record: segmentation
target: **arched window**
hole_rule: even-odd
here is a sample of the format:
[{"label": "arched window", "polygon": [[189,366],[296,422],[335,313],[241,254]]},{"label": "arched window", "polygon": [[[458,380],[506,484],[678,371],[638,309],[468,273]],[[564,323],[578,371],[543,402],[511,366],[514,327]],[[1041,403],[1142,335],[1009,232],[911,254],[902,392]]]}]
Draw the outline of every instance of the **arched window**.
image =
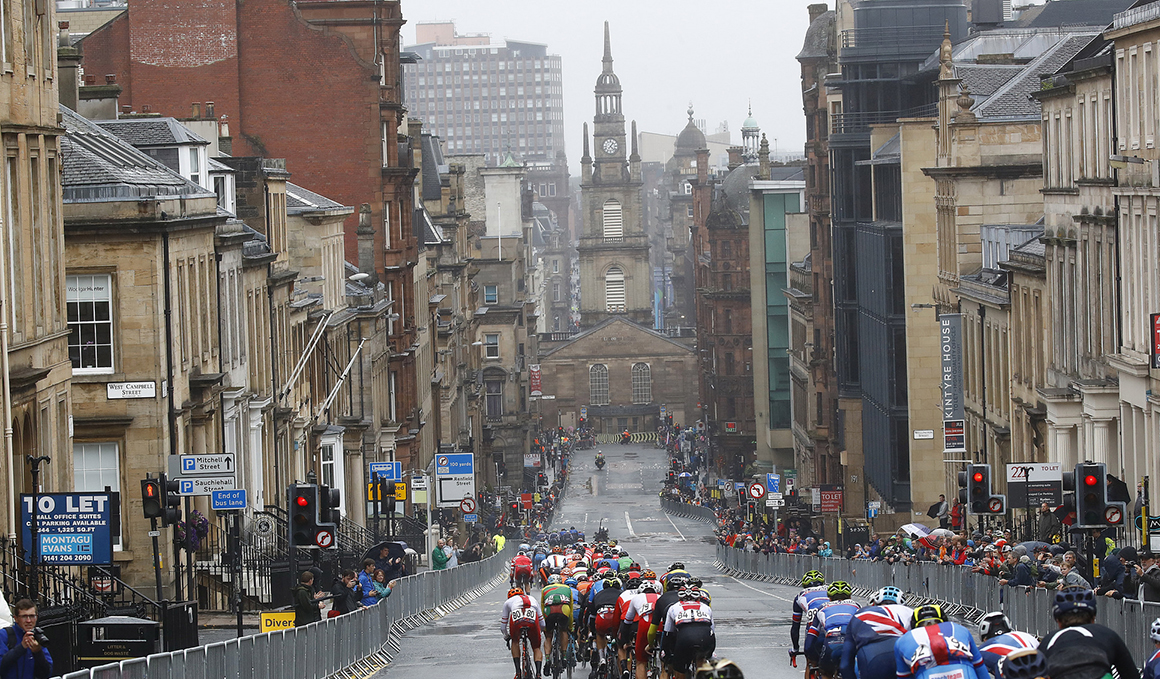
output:
[{"label": "arched window", "polygon": [[609,404],[609,390],[608,369],[606,365],[602,364],[595,364],[590,367],[590,405],[596,406]]},{"label": "arched window", "polygon": [[623,218],[622,207],[620,203],[614,199],[608,199],[603,206],[603,215],[602,219],[603,231],[603,237],[606,239],[619,239],[623,238]]},{"label": "arched window", "polygon": [[647,404],[652,401],[651,378],[651,369],[648,363],[635,363],[631,369],[632,393],[632,402],[635,404]]},{"label": "arched window", "polygon": [[621,268],[614,266],[609,269],[605,275],[606,307],[607,311],[613,313],[623,313],[626,308],[625,276]]}]

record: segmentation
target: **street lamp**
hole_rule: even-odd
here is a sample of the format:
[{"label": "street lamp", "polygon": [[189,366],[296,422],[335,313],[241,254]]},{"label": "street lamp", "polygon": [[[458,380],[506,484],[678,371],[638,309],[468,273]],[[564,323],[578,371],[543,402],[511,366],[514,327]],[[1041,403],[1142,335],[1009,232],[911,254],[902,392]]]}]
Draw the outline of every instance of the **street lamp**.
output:
[{"label": "street lamp", "polygon": [[38,524],[39,486],[40,464],[52,462],[49,456],[40,456],[36,457],[29,455],[25,457],[31,468],[33,503],[30,519],[30,538],[31,542],[30,551],[31,555],[30,564],[30,571],[28,580],[32,602],[37,602],[38,590],[38,582],[40,575],[38,565],[40,551],[38,541]]}]

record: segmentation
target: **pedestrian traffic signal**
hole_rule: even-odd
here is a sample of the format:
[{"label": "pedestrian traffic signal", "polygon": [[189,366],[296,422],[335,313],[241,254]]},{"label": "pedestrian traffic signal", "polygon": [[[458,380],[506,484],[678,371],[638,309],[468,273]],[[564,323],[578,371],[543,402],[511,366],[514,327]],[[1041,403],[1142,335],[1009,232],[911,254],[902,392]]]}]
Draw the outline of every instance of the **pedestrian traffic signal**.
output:
[{"label": "pedestrian traffic signal", "polygon": [[1100,526],[1105,525],[1106,494],[1106,465],[1095,463],[1079,463],[1075,469],[1075,482],[1077,486],[1077,520],[1080,526]]},{"label": "pedestrian traffic signal", "polygon": [[310,484],[291,484],[288,489],[289,511],[290,515],[289,528],[289,539],[291,547],[313,548],[317,546],[314,541],[318,530],[318,486]]},{"label": "pedestrian traffic signal", "polygon": [[181,503],[180,486],[180,481],[173,479],[168,479],[166,474],[159,474],[159,480],[161,493],[163,512],[161,516],[163,526],[168,526],[176,524],[180,521],[181,517],[180,505]]},{"label": "pedestrian traffic signal", "polygon": [[163,509],[161,484],[159,479],[143,479],[141,482],[143,506],[143,513],[145,518],[150,519],[159,518],[163,516]]},{"label": "pedestrian traffic signal", "polygon": [[[318,487],[318,520],[315,526],[315,531],[310,537],[314,545],[330,549],[337,549],[337,540],[333,538],[338,535],[338,525],[341,521],[341,494],[339,489],[323,485]],[[393,492],[393,483],[383,482],[383,492],[389,492],[391,512],[393,512],[394,497]],[[319,540],[318,535],[322,532],[329,532],[331,538],[327,540]]]}]

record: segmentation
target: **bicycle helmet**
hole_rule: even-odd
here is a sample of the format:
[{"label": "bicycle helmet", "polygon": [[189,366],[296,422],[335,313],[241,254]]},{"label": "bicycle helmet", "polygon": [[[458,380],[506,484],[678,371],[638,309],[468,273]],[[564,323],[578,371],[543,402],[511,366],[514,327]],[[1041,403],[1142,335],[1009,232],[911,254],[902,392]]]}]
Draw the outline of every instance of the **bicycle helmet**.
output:
[{"label": "bicycle helmet", "polygon": [[679,592],[679,600],[686,601],[696,600],[700,598],[699,590],[694,586],[684,586]]},{"label": "bicycle helmet", "polygon": [[604,579],[604,588],[611,588],[622,589],[622,583],[618,577],[614,574],[607,574]]},{"label": "bicycle helmet", "polygon": [[1045,679],[1049,677],[1047,660],[1045,655],[1037,649],[1020,649],[1009,654],[999,660],[998,667],[1002,679]]},{"label": "bicycle helmet", "polygon": [[513,597],[525,594],[523,589],[519,587],[514,587],[508,590],[508,596],[509,599]]},{"label": "bicycle helmet", "polygon": [[531,548],[530,544],[525,543],[521,543],[518,548],[520,552],[524,552],[530,550]]},{"label": "bicycle helmet", "polygon": [[564,581],[564,585],[575,588],[578,584],[578,580],[571,577]]},{"label": "bicycle helmet", "polygon": [[694,675],[694,679],[744,679],[744,675],[738,666],[730,660],[722,659],[713,664],[712,661],[706,661],[697,667]]},{"label": "bicycle helmet", "polygon": [[712,601],[712,597],[705,589],[698,587],[699,598],[704,604],[711,605]]},{"label": "bicycle helmet", "polygon": [[870,605],[897,604],[902,604],[903,594],[899,588],[892,586],[886,586],[877,591],[870,597]]},{"label": "bicycle helmet", "polygon": [[852,594],[852,588],[848,582],[839,580],[829,584],[827,588],[827,594],[831,599],[842,598],[842,599],[849,598]]},{"label": "bicycle helmet", "polygon": [[1067,586],[1056,591],[1054,598],[1054,605],[1052,611],[1053,617],[1058,618],[1062,615],[1075,610],[1087,611],[1094,615],[1096,611],[1095,596],[1091,589],[1080,586]]},{"label": "bicycle helmet", "polygon": [[669,578],[666,583],[666,591],[679,591],[689,583],[690,577],[683,575],[675,576]]},{"label": "bicycle helmet", "polygon": [[625,589],[633,590],[639,588],[642,582],[641,578],[637,577],[629,577],[625,583]]},{"label": "bicycle helmet", "polygon": [[801,586],[804,588],[819,586],[825,584],[825,576],[819,571],[815,570],[811,570],[804,574],[801,580]]},{"label": "bicycle helmet", "polygon": [[651,593],[658,594],[662,593],[662,588],[660,583],[655,580],[646,580],[640,583],[639,591],[642,593]]},{"label": "bicycle helmet", "polygon": [[517,552],[518,557],[519,556],[528,556],[526,552],[522,550],[521,550]]},{"label": "bicycle helmet", "polygon": [[703,587],[703,581],[698,577],[690,576],[689,580],[689,584],[699,588]]},{"label": "bicycle helmet", "polygon": [[928,604],[919,607],[914,611],[913,624],[915,628],[930,624],[938,624],[946,621],[947,619],[940,606],[936,604]]},{"label": "bicycle helmet", "polygon": [[657,572],[650,570],[646,570],[641,573],[641,580],[657,580]]},{"label": "bicycle helmet", "polygon": [[1157,618],[1151,625],[1150,633],[1150,637],[1153,641],[1160,642],[1160,618]]},{"label": "bicycle helmet", "polygon": [[551,548],[551,553],[554,554],[561,554],[562,556],[564,549],[560,546],[558,545]]},{"label": "bicycle helmet", "polygon": [[685,566],[683,562],[674,562],[669,566],[669,571],[684,570]]},{"label": "bicycle helmet", "polygon": [[576,574],[574,579],[578,582],[586,582],[590,579],[586,572],[581,572]]},{"label": "bicycle helmet", "polygon": [[1007,616],[1000,611],[996,611],[987,614],[982,618],[979,624],[979,628],[981,639],[985,641],[995,636],[1007,633],[1012,631],[1011,623]]},{"label": "bicycle helmet", "polygon": [[547,584],[562,584],[563,580],[562,576],[558,574],[551,574],[547,579]]}]

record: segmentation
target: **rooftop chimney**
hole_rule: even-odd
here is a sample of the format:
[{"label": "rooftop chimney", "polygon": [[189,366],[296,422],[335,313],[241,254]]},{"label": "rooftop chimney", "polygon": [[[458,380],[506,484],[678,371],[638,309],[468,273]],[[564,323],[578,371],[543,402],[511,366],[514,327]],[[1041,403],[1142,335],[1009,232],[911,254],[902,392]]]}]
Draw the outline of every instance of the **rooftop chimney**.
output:
[{"label": "rooftop chimney", "polygon": [[811,24],[820,16],[830,10],[829,9],[827,3],[817,3],[815,4],[810,4],[807,8],[809,15]]},{"label": "rooftop chimney", "polygon": [[69,34],[69,22],[63,21],[58,23],[59,31],[57,51],[58,79],[57,85],[58,89],[59,103],[73,110],[77,110],[79,103],[79,77],[81,58],[78,50],[72,46]]},{"label": "rooftop chimney", "polygon": [[372,213],[369,203],[363,203],[359,209],[359,217],[357,230],[358,264],[360,273],[368,273],[371,277],[367,282],[372,286],[377,279],[375,267],[375,237],[374,230],[371,224]]},{"label": "rooftop chimney", "polygon": [[728,157],[728,169],[732,170],[741,165],[744,164],[742,156],[743,148],[736,146],[732,146],[727,149]]},{"label": "rooftop chimney", "polygon": [[[106,120],[118,118],[119,108],[119,97],[122,91],[122,87],[116,83],[117,79],[116,74],[105,74],[104,79],[104,84],[98,84],[96,74],[86,74],[84,78],[84,85],[79,90],[79,98],[77,112],[84,117],[93,120]],[[130,107],[124,106],[125,113],[131,111]]]}]

